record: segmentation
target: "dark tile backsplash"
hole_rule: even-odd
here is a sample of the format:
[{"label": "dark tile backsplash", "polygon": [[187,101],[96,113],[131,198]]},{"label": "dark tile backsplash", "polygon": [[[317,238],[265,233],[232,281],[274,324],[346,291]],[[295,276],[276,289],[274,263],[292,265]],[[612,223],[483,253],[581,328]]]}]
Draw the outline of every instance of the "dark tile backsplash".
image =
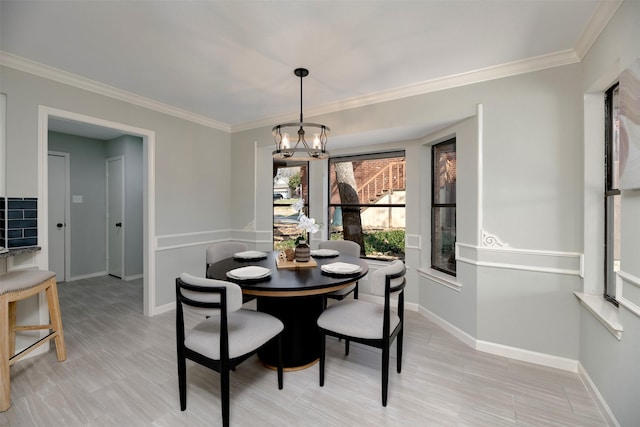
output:
[{"label": "dark tile backsplash", "polygon": [[2,228],[0,232],[0,245],[9,248],[14,248],[32,246],[38,246],[37,237],[38,231],[37,216],[37,198],[13,198],[0,198],[0,214],[2,217]]},{"label": "dark tile backsplash", "polygon": [[6,202],[4,197],[0,197],[0,247],[6,247],[6,212],[5,208],[6,206]]}]

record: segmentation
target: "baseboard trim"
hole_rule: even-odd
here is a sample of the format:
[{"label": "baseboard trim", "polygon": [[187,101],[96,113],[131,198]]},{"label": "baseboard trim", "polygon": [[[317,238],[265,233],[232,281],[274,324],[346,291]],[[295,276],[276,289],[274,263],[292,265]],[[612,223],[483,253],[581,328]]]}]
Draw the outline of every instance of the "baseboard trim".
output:
[{"label": "baseboard trim", "polygon": [[70,277],[69,282],[80,280],[88,279],[97,277],[101,277],[107,275],[107,271],[100,271],[102,272],[97,272],[83,275],[79,275]]},{"label": "baseboard trim", "polygon": [[472,336],[453,325],[448,322],[430,311],[421,306],[420,305],[419,312],[425,317],[469,346],[475,349],[476,347],[476,340]]},{"label": "baseboard trim", "polygon": [[603,396],[601,394],[592,380],[580,362],[578,362],[578,374],[585,386],[589,391],[593,397],[601,413],[609,425],[616,427],[620,427],[620,425]]},{"label": "baseboard trim", "polygon": [[160,306],[155,307],[152,316],[153,316],[169,312],[176,309],[176,302],[173,302]]},{"label": "baseboard trim", "polygon": [[479,351],[505,357],[512,359],[567,371],[577,373],[577,360],[555,356],[543,353],[536,352],[520,348],[508,346],[480,340],[476,340],[476,344],[475,348]]},{"label": "baseboard trim", "polygon": [[577,360],[570,359],[532,351],[476,339],[472,336],[428,310],[420,307],[420,311],[425,317],[456,337],[466,344],[475,349],[483,352],[543,366],[550,367],[572,372],[577,372]]}]

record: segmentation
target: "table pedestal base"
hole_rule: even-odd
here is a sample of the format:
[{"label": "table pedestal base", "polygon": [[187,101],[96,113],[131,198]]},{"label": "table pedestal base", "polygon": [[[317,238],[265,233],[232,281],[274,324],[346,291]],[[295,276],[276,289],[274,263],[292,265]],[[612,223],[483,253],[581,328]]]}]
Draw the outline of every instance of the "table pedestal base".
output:
[{"label": "table pedestal base", "polygon": [[[316,321],[323,309],[323,298],[320,294],[316,296],[294,297],[257,297],[257,310],[275,316],[284,323],[284,329],[282,337],[282,343],[283,363],[285,370],[300,370],[315,364],[320,354],[320,335]],[[278,366],[277,354],[277,342],[269,344],[258,352],[258,356],[265,365]]]}]

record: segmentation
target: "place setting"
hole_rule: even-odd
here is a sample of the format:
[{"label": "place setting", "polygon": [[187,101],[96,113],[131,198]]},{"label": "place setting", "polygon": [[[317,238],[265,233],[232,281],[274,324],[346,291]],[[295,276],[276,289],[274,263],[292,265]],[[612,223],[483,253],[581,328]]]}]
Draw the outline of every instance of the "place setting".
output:
[{"label": "place setting", "polygon": [[264,280],[269,279],[272,273],[270,269],[260,266],[249,265],[251,266],[240,267],[226,272],[226,275],[228,278],[242,281],[260,281]]},{"label": "place setting", "polygon": [[321,266],[321,269],[324,274],[340,276],[345,276],[358,274],[361,271],[362,267],[358,265],[349,263],[341,262],[335,262],[333,263],[325,264]]},{"label": "place setting", "polygon": [[336,257],[340,255],[340,252],[336,250],[332,249],[319,249],[315,250],[311,250],[311,256],[315,258],[332,258]]},{"label": "place setting", "polygon": [[235,259],[240,260],[250,261],[251,260],[258,260],[267,258],[268,254],[266,252],[251,250],[247,250],[249,251],[244,251],[235,253],[233,256]]}]

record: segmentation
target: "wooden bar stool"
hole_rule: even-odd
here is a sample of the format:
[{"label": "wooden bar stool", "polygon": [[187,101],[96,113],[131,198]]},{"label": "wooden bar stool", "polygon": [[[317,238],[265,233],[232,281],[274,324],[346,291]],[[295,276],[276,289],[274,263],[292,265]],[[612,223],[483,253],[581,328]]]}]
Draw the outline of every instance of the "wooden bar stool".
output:
[{"label": "wooden bar stool", "polygon": [[[0,394],[0,411],[7,411],[10,406],[10,366],[30,352],[50,340],[54,338],[58,361],[66,361],[66,352],[56,282],[56,274],[50,271],[36,270],[13,271],[0,276],[0,379],[1,383]],[[38,294],[42,291],[46,291],[50,319],[50,323],[45,325],[16,326],[16,302]],[[50,333],[15,355],[16,331],[22,331],[41,330],[46,328]]]}]

